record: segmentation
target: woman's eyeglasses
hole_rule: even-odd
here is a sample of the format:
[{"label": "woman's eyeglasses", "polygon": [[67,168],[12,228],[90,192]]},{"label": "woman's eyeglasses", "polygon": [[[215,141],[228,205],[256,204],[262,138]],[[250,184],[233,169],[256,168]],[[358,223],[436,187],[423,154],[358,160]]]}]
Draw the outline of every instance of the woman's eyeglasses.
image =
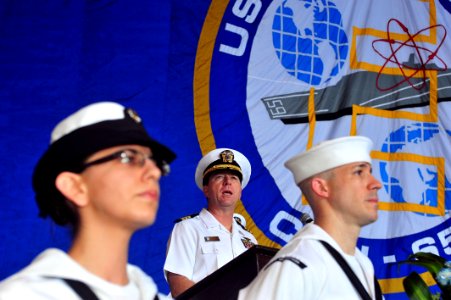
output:
[{"label": "woman's eyeglasses", "polygon": [[89,167],[100,164],[117,159],[123,164],[126,164],[132,166],[143,167],[147,159],[153,161],[160,170],[162,176],[167,176],[170,172],[170,166],[166,161],[159,159],[151,154],[152,155],[147,155],[139,151],[132,149],[124,149],[93,161],[92,162],[84,163],[81,170],[82,171]]}]

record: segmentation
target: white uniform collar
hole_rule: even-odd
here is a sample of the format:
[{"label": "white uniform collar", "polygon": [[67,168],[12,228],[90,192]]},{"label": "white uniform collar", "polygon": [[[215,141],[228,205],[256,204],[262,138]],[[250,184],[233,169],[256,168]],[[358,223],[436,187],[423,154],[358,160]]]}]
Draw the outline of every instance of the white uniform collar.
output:
[{"label": "white uniform collar", "polygon": [[337,242],[325,231],[319,226],[313,223],[307,223],[301,230],[297,232],[293,238],[294,239],[298,238],[302,235],[302,239],[307,239],[322,240],[328,243],[335,248],[341,252],[343,252]]},{"label": "white uniform collar", "polygon": [[203,208],[199,214],[199,216],[203,222],[206,226],[208,228],[218,227],[220,224],[214,216],[205,208]]},{"label": "white uniform collar", "polygon": [[[34,259],[32,263],[16,275],[24,274],[37,276],[67,278],[85,282],[89,282],[95,286],[100,286],[111,285],[111,288],[115,288],[117,285],[108,282],[85,269],[62,250],[54,248],[50,248],[42,252]],[[157,292],[157,288],[152,281],[151,287],[146,280],[142,281],[145,278],[153,281],[141,270],[137,267],[129,264],[127,264],[127,272],[130,282],[134,282],[138,287],[142,295],[154,296]]]},{"label": "white uniform collar", "polygon": [[[212,228],[219,227],[228,232],[230,231],[216,219],[206,208],[203,208],[199,214],[199,216],[207,228]],[[232,225],[232,232],[234,232],[238,230],[240,228],[238,228],[235,220],[233,220]]]}]

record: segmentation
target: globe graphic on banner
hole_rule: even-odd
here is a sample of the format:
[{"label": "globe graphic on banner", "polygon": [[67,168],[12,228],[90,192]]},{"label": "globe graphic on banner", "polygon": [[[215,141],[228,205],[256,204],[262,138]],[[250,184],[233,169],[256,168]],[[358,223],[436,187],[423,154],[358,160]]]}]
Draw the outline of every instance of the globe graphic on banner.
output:
[{"label": "globe graphic on banner", "polygon": [[275,13],[272,26],[273,45],[277,56],[281,64],[289,74],[297,79],[310,85],[317,86],[328,82],[339,73],[345,63],[349,47],[348,39],[342,25],[342,17],[340,12],[332,2],[322,0],[314,1],[284,0]]},{"label": "globe graphic on banner", "polygon": [[[387,162],[381,162],[380,165],[381,180],[385,189],[390,196],[392,200],[398,203],[407,203],[407,202],[436,207],[438,196],[438,174],[435,166],[431,165],[425,165],[411,162],[408,169],[403,168],[399,172],[404,175],[409,174],[409,176],[400,176],[394,171],[395,167],[390,170]],[[450,131],[446,130],[444,133],[436,123],[416,123],[400,127],[401,128],[391,132],[382,145],[381,151],[389,153],[404,152],[408,153],[415,149],[431,149],[438,148],[434,144],[439,146],[440,142],[439,137],[444,134],[450,136]],[[451,184],[445,177],[445,199],[451,198]],[[409,186],[416,189],[417,193],[407,196],[408,192],[402,187]],[[424,153],[421,155],[430,156],[434,156],[434,154],[428,153]],[[449,204],[445,203],[446,209],[449,209]]]}]

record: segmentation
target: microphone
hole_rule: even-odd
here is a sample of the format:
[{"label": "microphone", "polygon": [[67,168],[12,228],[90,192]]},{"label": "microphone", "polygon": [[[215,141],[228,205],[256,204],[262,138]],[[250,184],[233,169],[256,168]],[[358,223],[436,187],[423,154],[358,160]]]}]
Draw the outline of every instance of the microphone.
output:
[{"label": "microphone", "polygon": [[305,225],[314,221],[308,213],[303,213],[301,216],[300,220],[303,225]]}]

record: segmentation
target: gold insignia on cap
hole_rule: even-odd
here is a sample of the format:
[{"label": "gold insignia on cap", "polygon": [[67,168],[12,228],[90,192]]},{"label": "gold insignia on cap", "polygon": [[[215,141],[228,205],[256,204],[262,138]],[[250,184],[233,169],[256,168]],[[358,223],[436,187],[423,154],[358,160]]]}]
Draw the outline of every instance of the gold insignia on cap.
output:
[{"label": "gold insignia on cap", "polygon": [[208,174],[213,171],[222,170],[233,170],[238,172],[238,173],[242,174],[242,170],[238,164],[234,159],[234,155],[232,151],[230,150],[223,150],[219,155],[219,159],[211,164],[210,165],[207,169],[205,169],[203,173],[203,177],[204,177]]},{"label": "gold insignia on cap", "polygon": [[234,160],[234,155],[232,151],[228,150],[225,150],[220,153],[220,157],[224,163],[232,163]]},{"label": "gold insignia on cap", "polygon": [[131,109],[132,108],[128,108],[127,107],[126,112],[129,116],[131,118],[137,123],[141,123],[141,119],[140,117],[135,110]]}]

